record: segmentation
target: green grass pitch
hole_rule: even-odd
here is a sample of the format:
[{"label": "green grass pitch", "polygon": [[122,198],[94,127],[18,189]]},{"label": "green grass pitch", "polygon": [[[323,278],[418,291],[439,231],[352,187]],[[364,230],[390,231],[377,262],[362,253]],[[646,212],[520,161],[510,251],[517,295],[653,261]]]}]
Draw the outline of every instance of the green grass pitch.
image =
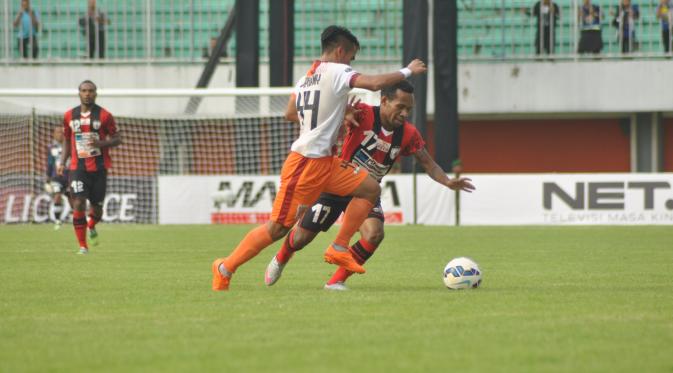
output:
[{"label": "green grass pitch", "polygon": [[[78,372],[105,371],[136,372],[158,371],[287,372],[673,372],[673,229],[669,227],[459,227],[390,226],[383,245],[367,266],[368,274],[351,277],[348,293],[327,292],[321,288],[334,268],[322,261],[322,252],[336,231],[325,233],[291,261],[279,283],[270,288],[263,285],[264,268],[279,246],[278,242],[238,270],[229,292],[217,293],[210,290],[212,259],[228,254],[250,226],[176,226],[100,225],[100,244],[87,256],[75,255],[77,247],[71,225],[54,232],[51,226],[0,226],[0,372],[47,371]],[[485,274],[482,289],[452,292],[443,287],[441,271],[450,258],[463,255],[475,258]]]}]

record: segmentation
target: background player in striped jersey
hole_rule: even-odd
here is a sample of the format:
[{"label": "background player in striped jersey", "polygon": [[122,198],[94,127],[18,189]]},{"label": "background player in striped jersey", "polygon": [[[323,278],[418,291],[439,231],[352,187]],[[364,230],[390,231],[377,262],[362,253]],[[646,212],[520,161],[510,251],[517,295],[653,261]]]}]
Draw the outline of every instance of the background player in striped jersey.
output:
[{"label": "background player in striped jersey", "polygon": [[[469,178],[450,179],[437,163],[433,160],[425,148],[425,144],[420,134],[413,125],[406,121],[414,105],[413,87],[408,81],[404,80],[381,91],[380,106],[371,106],[363,104],[356,104],[353,113],[358,126],[350,126],[343,145],[341,158],[366,168],[370,175],[380,182],[400,156],[414,155],[432,179],[450,189],[471,192],[474,188]],[[326,232],[350,203],[352,197],[343,197],[323,192],[318,200],[305,214],[300,222],[287,236],[280,250],[272,259],[265,273],[265,283],[270,286],[279,279],[285,266],[295,252],[303,248],[315,238],[320,231]],[[384,215],[379,200],[360,227],[361,239],[348,249],[359,264],[364,264],[382,242],[384,235]],[[328,290],[346,290],[344,283],[353,272],[340,266],[324,287]]]},{"label": "background player in striped jersey", "polygon": [[[97,92],[97,87],[92,81],[86,80],[79,85],[79,96],[81,105],[67,111],[64,116],[64,128],[65,142],[58,171],[58,175],[63,175],[65,161],[70,157],[70,192],[73,211],[73,224],[80,247],[79,254],[87,254],[89,249],[87,244],[86,231],[88,226],[90,239],[96,240],[97,234],[95,227],[96,223],[100,221],[102,216],[102,207],[106,193],[107,171],[111,166],[111,160],[108,149],[122,144],[122,139],[116,127],[112,114],[95,103]],[[85,215],[87,199],[90,203],[89,218],[88,224]]]},{"label": "background player in striped jersey", "polygon": [[338,26],[328,26],[321,35],[322,56],[296,84],[294,93],[288,103],[286,118],[300,124],[300,135],[294,143],[281,171],[280,189],[274,202],[270,221],[250,231],[228,257],[216,259],[212,264],[212,289],[217,291],[228,290],[231,277],[238,267],[254,257],[262,250],[286,235],[305,210],[314,203],[323,191],[338,195],[360,197],[353,200],[345,211],[344,221],[334,241],[327,249],[324,256],[327,262],[345,267],[352,271],[363,273],[364,269],[356,262],[347,249],[351,238],[367,216],[380,194],[380,187],[374,179],[367,177],[366,171],[334,156],[335,144],[343,122],[350,90],[356,87],[375,91],[394,84],[413,74],[426,73],[425,64],[419,60],[412,61],[406,68],[386,74],[366,76],[358,73],[349,65],[359,50],[359,41],[349,30]]}]

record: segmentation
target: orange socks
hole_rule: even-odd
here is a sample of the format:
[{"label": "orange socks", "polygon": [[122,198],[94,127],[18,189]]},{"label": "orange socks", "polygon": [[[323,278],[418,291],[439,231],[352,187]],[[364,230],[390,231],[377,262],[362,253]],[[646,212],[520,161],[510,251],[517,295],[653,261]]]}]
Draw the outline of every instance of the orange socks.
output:
[{"label": "orange socks", "polygon": [[347,248],[353,235],[354,235],[367,217],[369,213],[374,206],[374,204],[367,200],[359,198],[353,198],[349,204],[344,214],[344,219],[340,229],[334,241],[334,244]]},{"label": "orange socks", "polygon": [[249,232],[230,255],[223,262],[224,266],[229,272],[234,273],[238,267],[253,258],[265,248],[274,242],[265,225],[262,225],[255,228]]}]

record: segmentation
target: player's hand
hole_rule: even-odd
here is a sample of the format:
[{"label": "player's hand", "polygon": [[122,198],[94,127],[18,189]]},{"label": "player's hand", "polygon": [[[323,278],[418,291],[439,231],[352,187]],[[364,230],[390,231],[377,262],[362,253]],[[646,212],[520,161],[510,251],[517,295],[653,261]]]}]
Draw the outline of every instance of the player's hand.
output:
[{"label": "player's hand", "polygon": [[411,70],[412,74],[413,75],[417,75],[425,73],[427,71],[427,67],[425,63],[421,60],[419,59],[415,59],[409,63],[407,67]]},{"label": "player's hand", "polygon": [[56,171],[57,175],[62,176],[64,176],[64,166],[63,164],[59,164],[56,168]]},{"label": "player's hand", "polygon": [[101,148],[103,144],[100,140],[98,140],[91,138],[88,143],[89,146],[96,148]]},{"label": "player's hand", "polygon": [[453,190],[461,190],[467,192],[471,192],[475,190],[475,186],[471,183],[471,179],[469,178],[464,178],[460,178],[450,179],[446,186]]},{"label": "player's hand", "polygon": [[346,107],[346,111],[344,116],[343,125],[349,130],[359,127],[359,123],[356,118],[357,114],[362,111],[356,107],[362,101],[354,96],[350,98],[348,103]]}]

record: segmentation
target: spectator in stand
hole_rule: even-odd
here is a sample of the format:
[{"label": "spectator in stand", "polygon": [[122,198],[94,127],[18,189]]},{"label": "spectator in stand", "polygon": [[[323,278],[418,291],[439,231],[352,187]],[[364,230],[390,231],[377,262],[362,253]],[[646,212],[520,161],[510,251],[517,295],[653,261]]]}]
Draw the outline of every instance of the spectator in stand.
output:
[{"label": "spectator in stand", "polygon": [[24,58],[28,58],[28,53],[29,49],[32,49],[32,58],[35,59],[38,57],[38,51],[37,34],[39,30],[40,20],[39,12],[30,6],[30,0],[21,0],[21,9],[18,13],[13,23],[14,28],[18,28],[18,50],[20,55]]},{"label": "spectator in stand", "polygon": [[592,4],[592,0],[584,0],[582,5],[579,10],[579,19],[581,30],[581,34],[578,49],[578,53],[590,53],[597,54],[601,52],[603,45],[601,31],[601,17],[600,8],[598,5]]},{"label": "spectator in stand", "polygon": [[533,14],[537,19],[537,23],[535,40],[536,54],[553,54],[555,49],[556,39],[556,27],[558,23],[560,15],[560,9],[557,4],[549,0],[542,0],[537,2],[536,2],[533,8]]},{"label": "spectator in stand", "polygon": [[616,16],[613,21],[613,25],[618,28],[618,39],[623,53],[628,53],[638,49],[638,44],[635,31],[635,22],[639,19],[640,14],[638,5],[632,4],[630,0],[621,0],[621,1],[616,10]]},{"label": "spectator in stand", "polygon": [[660,0],[660,3],[657,7],[656,12],[656,16],[660,21],[661,26],[662,30],[662,42],[665,52],[668,53],[671,49],[671,25],[673,25],[673,2],[669,0]]},{"label": "spectator in stand", "polygon": [[556,28],[560,14],[560,10],[557,4],[549,0],[540,0],[542,1],[537,1],[533,7],[533,16],[537,17],[537,24],[535,40],[535,44],[536,54],[540,55],[543,50],[545,54],[553,54],[554,52],[556,39]]},{"label": "spectator in stand", "polygon": [[104,12],[100,11],[96,6],[96,0],[88,0],[88,5],[87,14],[79,19],[79,24],[82,30],[82,32],[88,40],[88,46],[89,58],[94,58],[97,50],[101,59],[105,58],[105,26],[110,24],[110,21]]}]

